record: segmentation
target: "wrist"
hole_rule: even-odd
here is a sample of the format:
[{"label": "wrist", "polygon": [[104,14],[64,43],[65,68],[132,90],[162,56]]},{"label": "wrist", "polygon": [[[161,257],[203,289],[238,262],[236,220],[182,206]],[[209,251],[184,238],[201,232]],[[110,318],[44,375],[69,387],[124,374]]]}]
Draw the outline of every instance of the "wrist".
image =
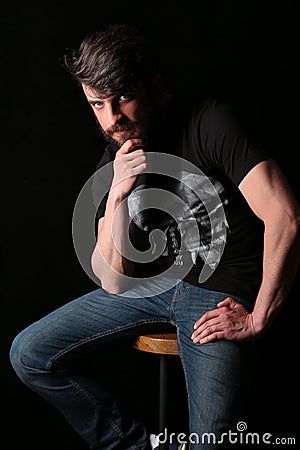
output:
[{"label": "wrist", "polygon": [[264,330],[267,326],[266,319],[266,317],[262,317],[261,315],[257,314],[255,314],[255,311],[253,311],[252,316],[252,320],[253,328],[255,335],[260,335]]},{"label": "wrist", "polygon": [[123,193],[115,186],[116,187],[111,187],[108,197],[108,203],[109,203],[116,206],[120,205],[125,198],[127,198],[128,194]]}]

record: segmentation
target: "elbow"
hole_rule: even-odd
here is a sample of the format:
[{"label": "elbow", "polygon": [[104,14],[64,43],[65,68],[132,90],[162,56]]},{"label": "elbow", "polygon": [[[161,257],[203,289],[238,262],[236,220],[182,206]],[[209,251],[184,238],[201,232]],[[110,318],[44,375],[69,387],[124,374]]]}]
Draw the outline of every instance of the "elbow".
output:
[{"label": "elbow", "polygon": [[114,280],[110,279],[106,279],[103,275],[94,270],[94,275],[96,276],[100,283],[101,287],[106,293],[111,294],[118,295],[125,291],[127,289],[122,288],[121,282],[115,279]]},{"label": "elbow", "polygon": [[92,255],[91,260],[91,267],[94,274],[100,282],[101,286],[108,294],[112,294],[119,295],[128,290],[128,285],[130,281],[130,277],[125,271],[125,267],[121,266],[117,268],[109,265],[101,255],[99,251],[96,247]]},{"label": "elbow", "polygon": [[112,294],[117,295],[122,293],[126,290],[121,288],[121,283],[116,279],[111,279],[111,277],[105,277],[103,273],[98,273],[100,272],[96,269],[98,268],[93,268],[93,272],[99,281],[101,286],[103,290],[109,294]]},{"label": "elbow", "polygon": [[297,212],[292,218],[290,222],[290,227],[295,237],[295,240],[298,241],[300,240],[300,210],[297,211]]},{"label": "elbow", "polygon": [[[277,215],[269,218],[267,226],[272,227],[276,227],[281,230],[286,232],[286,234],[290,236],[290,240],[297,242],[300,238],[300,208],[296,208],[292,209],[291,208],[284,211],[280,210]],[[282,226],[283,218],[284,216],[284,224],[285,222],[284,229]]]},{"label": "elbow", "polygon": [[114,275],[112,276],[102,276],[100,280],[101,286],[107,293],[116,295],[120,295],[132,288],[136,285],[136,279],[127,275],[120,273],[114,273]]},{"label": "elbow", "polygon": [[286,219],[285,223],[285,227],[289,236],[289,240],[291,245],[296,252],[299,253],[300,249],[300,213],[293,213],[295,214],[288,216],[290,217]]},{"label": "elbow", "polygon": [[298,244],[300,247],[300,217],[299,215],[298,220],[295,221],[295,240]]},{"label": "elbow", "polygon": [[102,284],[101,285],[102,289],[108,294],[113,295],[119,295],[123,293],[125,291],[121,289],[120,286],[112,286],[106,287],[106,285]]}]

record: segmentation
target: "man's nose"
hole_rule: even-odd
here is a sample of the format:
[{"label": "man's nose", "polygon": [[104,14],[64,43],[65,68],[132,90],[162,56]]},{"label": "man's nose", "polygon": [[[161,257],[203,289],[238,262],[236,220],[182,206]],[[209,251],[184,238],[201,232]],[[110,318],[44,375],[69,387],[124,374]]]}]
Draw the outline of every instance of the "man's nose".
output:
[{"label": "man's nose", "polygon": [[120,119],[122,115],[119,105],[108,104],[107,107],[106,111],[107,117],[108,126],[111,127],[111,126],[116,124],[119,119]]}]

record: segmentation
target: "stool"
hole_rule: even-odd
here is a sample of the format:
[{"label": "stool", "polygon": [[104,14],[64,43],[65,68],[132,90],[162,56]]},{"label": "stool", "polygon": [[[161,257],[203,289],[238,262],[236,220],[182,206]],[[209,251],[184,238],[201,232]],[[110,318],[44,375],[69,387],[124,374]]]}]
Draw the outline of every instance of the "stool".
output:
[{"label": "stool", "polygon": [[[166,413],[167,409],[167,355],[179,355],[178,347],[177,334],[175,333],[140,335],[133,344],[133,347],[139,350],[146,352],[155,353],[160,355],[159,384],[159,428],[160,432],[164,432],[167,427]],[[169,448],[167,443],[165,444],[159,444],[159,450],[166,450]]]}]

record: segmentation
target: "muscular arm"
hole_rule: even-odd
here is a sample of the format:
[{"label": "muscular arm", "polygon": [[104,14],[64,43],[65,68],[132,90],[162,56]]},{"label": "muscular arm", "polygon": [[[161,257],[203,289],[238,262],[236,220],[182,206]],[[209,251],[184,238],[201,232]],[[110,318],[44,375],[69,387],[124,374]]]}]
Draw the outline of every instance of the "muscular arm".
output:
[{"label": "muscular arm", "polygon": [[244,307],[229,297],[220,303],[217,309],[206,313],[195,323],[195,331],[192,336],[193,341],[204,343],[217,339],[223,338],[231,340],[245,340],[257,337],[265,331],[276,318],[290,290],[300,263],[300,208],[285,178],[276,164],[272,159],[258,164],[247,174],[240,184],[239,188],[254,212],[265,224],[264,243],[263,273],[262,282],[255,303],[254,309],[250,315]]},{"label": "muscular arm", "polygon": [[122,275],[129,275],[130,271],[130,262],[124,256],[125,253],[122,247],[122,240],[114,238],[122,235],[127,228],[128,218],[126,207],[126,203],[122,202],[123,199],[117,193],[112,190],[109,194],[106,206],[105,216],[99,220],[98,225],[97,241],[91,259],[92,268],[95,274],[100,281],[103,288],[109,292],[114,293],[118,293],[122,290],[120,285],[124,284],[125,279]]},{"label": "muscular arm", "polygon": [[125,142],[116,155],[114,163],[114,177],[111,189],[108,196],[104,217],[99,220],[97,240],[91,259],[92,268],[95,274],[100,281],[103,288],[109,292],[118,294],[126,288],[126,276],[130,275],[132,271],[133,265],[126,257],[126,246],[128,242],[129,227],[129,219],[126,199],[134,187],[137,176],[146,169],[146,161],[143,149],[133,150],[137,145],[141,145],[140,139],[133,139]]},{"label": "muscular arm", "polygon": [[299,265],[300,257],[300,239],[299,235],[300,217],[299,205],[291,192],[290,188],[278,167],[273,161],[268,161],[258,164],[244,179],[240,185],[240,189],[252,209],[263,221],[265,225],[264,244],[263,275],[262,283],[256,301],[252,316],[253,320],[254,332],[259,333],[271,324],[277,315],[291,287]]}]

